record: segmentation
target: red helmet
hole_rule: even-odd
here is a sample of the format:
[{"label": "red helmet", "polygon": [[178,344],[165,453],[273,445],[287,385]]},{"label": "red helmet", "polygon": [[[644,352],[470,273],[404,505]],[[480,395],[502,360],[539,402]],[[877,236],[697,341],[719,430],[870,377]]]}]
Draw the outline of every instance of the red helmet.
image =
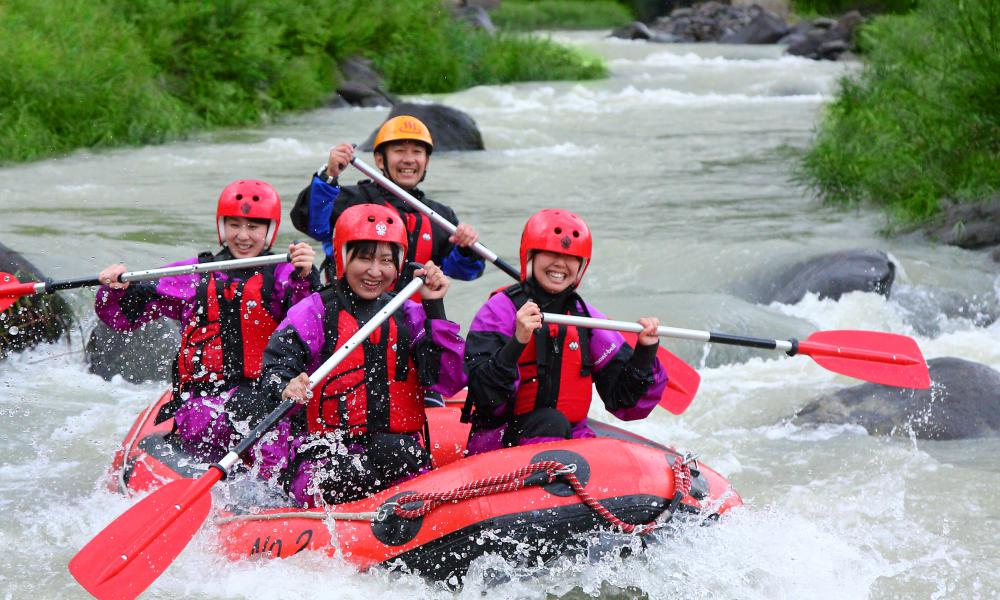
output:
[{"label": "red helmet", "polygon": [[224,242],[225,237],[224,224],[224,217],[242,217],[252,219],[265,219],[270,221],[265,238],[265,249],[269,249],[273,244],[280,224],[281,216],[280,198],[274,188],[266,182],[255,180],[240,180],[229,184],[222,192],[217,203],[217,223],[220,244]]},{"label": "red helmet", "polygon": [[407,231],[403,220],[395,210],[386,206],[371,204],[362,204],[349,207],[338,217],[334,227],[333,242],[333,250],[338,276],[342,276],[347,262],[346,247],[350,241],[371,241],[395,244],[398,248],[397,267],[397,277],[402,268],[408,246]]},{"label": "red helmet", "polygon": [[575,256],[583,260],[574,285],[578,285],[590,261],[592,252],[592,239],[590,229],[580,217],[569,211],[558,209],[543,209],[530,217],[523,230],[520,247],[521,280],[524,281],[531,276],[530,267],[530,253],[537,251],[547,251]]}]

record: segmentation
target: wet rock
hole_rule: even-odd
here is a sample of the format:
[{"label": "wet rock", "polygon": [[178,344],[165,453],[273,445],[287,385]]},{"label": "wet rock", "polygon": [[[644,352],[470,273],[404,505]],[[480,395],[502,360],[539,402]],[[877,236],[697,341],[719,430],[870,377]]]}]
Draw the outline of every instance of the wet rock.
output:
[{"label": "wet rock", "polygon": [[928,361],[933,386],[928,390],[912,390],[867,383],[818,398],[799,411],[792,420],[799,424],[854,424],[862,426],[872,435],[914,436],[920,439],[949,440],[1000,436],[1000,373],[988,366],[959,358],[945,357]]},{"label": "wet rock", "polygon": [[[439,104],[397,103],[386,119],[401,115],[409,115],[417,117],[428,127],[434,142],[434,151],[473,150],[483,150],[484,146],[481,133],[472,117],[466,113],[457,109]],[[361,146],[361,150],[370,152],[373,148],[377,128]]]},{"label": "wet rock", "polygon": [[654,30],[645,24],[639,21],[635,21],[627,25],[612,31],[611,36],[619,39],[638,40],[644,40],[663,43],[669,43],[679,41],[676,36],[658,30]]},{"label": "wet rock", "polygon": [[900,285],[893,289],[893,301],[905,311],[906,321],[920,335],[926,337],[936,337],[956,326],[953,321],[962,320],[975,327],[988,327],[1000,318],[1000,302],[995,291],[981,290],[977,292],[968,289],[962,291],[921,286]]},{"label": "wet rock", "polygon": [[[56,341],[68,329],[73,320],[72,312],[66,302],[56,294],[22,296],[8,308],[0,313],[0,360],[10,353],[22,351],[39,343]],[[46,278],[34,265],[17,252],[0,243],[0,272],[12,275],[22,282],[41,281]],[[0,276],[0,284],[6,283],[3,276]]]},{"label": "wet rock", "polygon": [[976,249],[993,246],[1000,244],[1000,194],[983,202],[947,202],[943,204],[941,215],[925,228],[926,236],[942,243],[969,249]]},{"label": "wet rock", "polygon": [[736,44],[771,44],[777,42],[790,30],[785,21],[775,14],[762,9],[744,28],[722,36],[719,43]]},{"label": "wet rock", "polygon": [[865,20],[858,11],[850,11],[834,22],[828,19],[817,19],[812,22],[812,28],[807,31],[804,36],[799,35],[795,39],[785,40],[789,44],[785,53],[817,60],[835,60],[854,48],[854,34],[857,29]]},{"label": "wet rock", "polygon": [[337,94],[329,104],[334,107],[351,106],[373,107],[378,106],[391,106],[399,101],[396,97],[386,91],[382,76],[374,70],[371,60],[358,56],[352,56],[347,58],[338,66],[342,77],[337,89]]},{"label": "wet rock", "polygon": [[86,346],[86,356],[89,367],[89,371],[100,376],[106,380],[110,380],[116,375],[120,375],[126,380],[133,383],[148,381],[168,381],[171,377],[171,369],[180,345],[180,335],[178,327],[173,320],[162,318],[146,324],[132,332],[118,332],[110,328],[100,321],[91,333]]},{"label": "wet rock", "polygon": [[837,300],[844,294],[855,291],[874,292],[888,297],[894,280],[895,266],[884,251],[857,249],[822,255],[780,270],[775,274],[758,276],[740,291],[754,301],[764,304],[775,302],[786,304],[796,304],[808,293],[817,294],[821,299],[828,298]]}]

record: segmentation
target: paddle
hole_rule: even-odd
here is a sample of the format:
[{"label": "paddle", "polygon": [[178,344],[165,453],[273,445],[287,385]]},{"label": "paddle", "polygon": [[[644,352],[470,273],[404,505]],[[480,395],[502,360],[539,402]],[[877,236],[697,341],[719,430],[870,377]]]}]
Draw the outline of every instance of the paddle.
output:
[{"label": "paddle", "polygon": [[[661,346],[657,351],[657,355],[663,365],[668,369],[668,384],[659,404],[674,414],[682,414],[693,400],[700,383],[700,375],[691,367]],[[429,217],[433,222],[452,234],[456,231],[456,226],[444,218],[378,171],[365,163],[355,156],[350,163],[355,167],[402,201]],[[480,256],[492,263],[516,280],[520,280],[520,271],[512,266],[483,245],[478,242],[471,248]],[[626,341],[634,346],[635,338]]]},{"label": "paddle", "polygon": [[[170,276],[213,271],[219,271],[254,267],[288,262],[292,259],[290,254],[282,254],[204,263],[199,263],[139,271],[127,272],[120,275],[117,281],[124,282],[146,281]],[[48,294],[60,290],[97,286],[104,283],[96,277],[89,277],[56,281],[49,280],[42,282],[20,282],[11,274],[0,271],[0,313],[8,308],[22,296],[36,294]]]},{"label": "paddle", "polygon": [[[155,491],[128,510],[107,526],[76,554],[69,564],[69,571],[85,589],[99,599],[135,598],[153,582],[175,559],[207,518],[211,505],[211,489],[237,462],[241,454],[248,450],[297,403],[287,399],[267,416],[229,453],[197,479],[178,479]],[[423,280],[417,276],[310,376],[310,389],[314,387],[371,334],[423,285]]]},{"label": "paddle", "polygon": [[[882,332],[847,330],[814,332],[805,341],[764,339],[713,332],[660,326],[658,336],[782,351],[790,355],[805,354],[830,371],[871,382],[898,387],[925,389],[930,386],[928,367],[916,342],[907,336]],[[636,323],[547,313],[543,313],[543,322],[612,330],[638,332],[643,328]]]}]

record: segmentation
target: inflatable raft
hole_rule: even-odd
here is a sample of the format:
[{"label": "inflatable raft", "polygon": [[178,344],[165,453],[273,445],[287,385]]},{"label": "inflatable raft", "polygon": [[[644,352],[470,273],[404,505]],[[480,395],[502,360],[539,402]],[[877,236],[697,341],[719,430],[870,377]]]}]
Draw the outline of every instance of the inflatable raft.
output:
[{"label": "inflatable raft", "polygon": [[[469,426],[458,422],[458,407],[427,408],[434,469],[360,501],[308,510],[291,505],[285,497],[245,478],[242,483],[256,491],[251,494],[227,491],[214,518],[222,551],[233,560],[256,556],[283,558],[305,551],[318,551],[341,557],[363,570],[376,565],[407,569],[439,581],[461,580],[473,559],[490,552],[518,562],[544,560],[583,548],[596,531],[643,535],[683,516],[712,520],[743,501],[720,474],[674,450],[612,426],[592,422],[599,438],[556,442],[505,449],[463,458]],[[127,495],[150,491],[180,477],[197,478],[208,468],[180,450],[169,435],[173,422],[153,423],[160,406],[171,398],[168,392],[142,412],[117,452],[112,467],[112,487]],[[238,476],[231,487],[241,486]]]}]

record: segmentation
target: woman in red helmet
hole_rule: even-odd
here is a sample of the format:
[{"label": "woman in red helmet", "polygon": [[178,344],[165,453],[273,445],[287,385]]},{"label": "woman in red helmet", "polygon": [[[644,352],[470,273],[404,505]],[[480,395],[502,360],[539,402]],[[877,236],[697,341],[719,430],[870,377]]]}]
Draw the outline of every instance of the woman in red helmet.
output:
[{"label": "woman in red helmet", "polygon": [[[339,186],[338,177],[354,158],[354,147],[346,142],[331,148],[327,161],[300,193],[291,213],[292,222],[297,229],[322,242],[328,258],[324,265],[328,280],[332,280],[333,270],[332,250],[330,245],[331,233],[340,215],[350,206],[371,203],[392,207],[404,219],[408,240],[407,262],[425,263],[432,260],[441,267],[448,277],[463,280],[474,280],[482,275],[486,263],[469,248],[478,240],[478,234],[470,224],[460,223],[452,208],[426,197],[417,186],[425,177],[433,147],[430,131],[422,121],[410,115],[400,115],[387,120],[380,128],[374,141],[374,156],[376,165],[386,177],[407,191],[457,227],[455,234],[451,234],[371,180],[360,181],[357,185]],[[399,282],[400,288],[409,282],[410,274],[404,271]]]},{"label": "woman in red helmet", "polygon": [[291,397],[305,407],[292,415],[298,433],[285,483],[288,491],[303,506],[348,502],[381,490],[429,466],[429,454],[422,440],[425,419],[424,396],[429,389],[449,396],[466,385],[461,363],[464,347],[459,324],[446,320],[443,299],[450,281],[431,260],[415,273],[424,277],[420,303],[408,301],[310,393],[308,375],[339,348],[391,299],[389,293],[400,276],[408,245],[406,227],[396,211],[386,206],[363,204],[347,208],[337,222],[333,238],[333,257],[338,275],[332,284],[293,307],[270,341],[265,351],[263,380],[272,404]]},{"label": "woman in red helmet", "polygon": [[562,439],[595,436],[586,422],[594,384],[607,410],[626,421],[645,418],[658,403],[667,381],[665,369],[656,358],[658,320],[650,317],[637,321],[644,327],[634,351],[617,332],[542,324],[541,312],[604,318],[602,314],[580,298],[576,291],[591,258],[592,239],[589,228],[577,215],[565,210],[545,209],[531,216],[525,226],[520,245],[521,282],[494,294],[476,314],[466,341],[465,368],[470,383],[462,420],[473,422],[468,449],[473,454],[501,447]]},{"label": "woman in red helmet", "polygon": [[[184,448],[207,461],[218,460],[238,437],[231,420],[244,421],[252,417],[241,406],[260,375],[264,346],[277,325],[294,303],[304,298],[320,283],[313,262],[315,253],[307,243],[290,244],[291,264],[165,277],[154,283],[134,284],[116,281],[127,267],[120,263],[108,266],[98,276],[105,283],[96,294],[95,311],[101,320],[117,331],[131,331],[159,317],[173,318],[182,324],[181,344],[173,370],[173,399],[159,412],[158,422],[174,417],[175,430]],[[221,250],[214,254],[208,252],[170,266],[254,257],[270,253],[281,219],[280,199],[273,187],[263,181],[241,180],[226,186],[217,203],[216,222]],[[280,447],[270,452],[280,461],[288,451]],[[274,470],[266,456],[261,468]],[[266,444],[260,446],[265,454],[269,452]]]}]

